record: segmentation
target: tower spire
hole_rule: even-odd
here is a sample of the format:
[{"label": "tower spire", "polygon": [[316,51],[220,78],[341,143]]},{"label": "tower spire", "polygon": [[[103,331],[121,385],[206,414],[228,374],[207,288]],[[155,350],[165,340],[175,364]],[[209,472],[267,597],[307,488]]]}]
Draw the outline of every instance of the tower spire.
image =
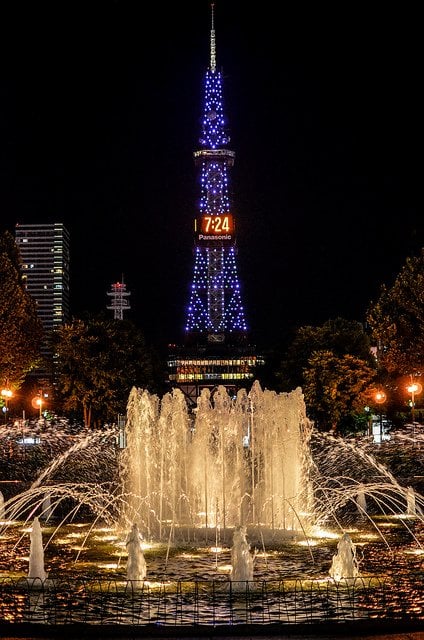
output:
[{"label": "tower spire", "polygon": [[211,21],[210,44],[210,68],[213,73],[216,69],[216,48],[215,39],[214,16],[214,3],[211,3]]}]

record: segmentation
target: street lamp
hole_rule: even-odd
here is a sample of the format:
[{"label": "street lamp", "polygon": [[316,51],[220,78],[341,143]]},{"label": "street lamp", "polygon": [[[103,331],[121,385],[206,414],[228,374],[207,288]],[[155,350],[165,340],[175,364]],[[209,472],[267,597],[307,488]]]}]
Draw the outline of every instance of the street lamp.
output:
[{"label": "street lamp", "polygon": [[7,422],[8,403],[9,399],[13,396],[13,393],[8,387],[4,387],[6,388],[1,389],[1,395],[4,399],[5,404],[3,408],[5,418],[5,422]]},{"label": "street lamp", "polygon": [[414,382],[411,374],[411,383],[407,386],[407,390],[411,395],[411,399],[410,404],[411,410],[412,424],[414,427],[415,417],[415,397],[422,392],[422,387],[421,383]]},{"label": "street lamp", "polygon": [[40,420],[42,416],[43,398],[42,395],[38,395],[33,398],[31,403],[34,409],[36,408],[39,409],[39,416]]},{"label": "street lamp", "polygon": [[[377,390],[375,394],[375,400],[377,404],[384,404],[386,400],[386,396],[385,392],[381,390]],[[380,442],[382,442],[383,438],[383,428],[382,415],[382,411],[380,408]]]},{"label": "street lamp", "polygon": [[378,404],[381,404],[385,402],[386,398],[386,394],[382,391],[377,391],[375,395],[375,399]]}]

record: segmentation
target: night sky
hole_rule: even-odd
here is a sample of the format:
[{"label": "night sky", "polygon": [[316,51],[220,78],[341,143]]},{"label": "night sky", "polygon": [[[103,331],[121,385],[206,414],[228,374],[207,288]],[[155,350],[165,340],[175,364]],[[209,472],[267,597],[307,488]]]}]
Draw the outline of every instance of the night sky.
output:
[{"label": "night sky", "polygon": [[[214,8],[218,65],[224,72],[224,106],[236,159],[232,175],[238,238],[238,266],[246,314],[254,342],[263,347],[275,345],[295,326],[321,323],[338,316],[362,322],[370,301],[376,299],[382,283],[390,285],[409,255],[415,255],[423,244],[421,184],[422,146],[422,72],[418,15],[385,6],[381,13],[356,4],[334,10],[298,5],[297,10],[272,2],[253,4],[217,0]],[[159,348],[181,341],[193,269],[193,222],[200,193],[192,153],[198,148],[204,74],[209,62],[210,9],[207,0],[193,3],[155,3],[151,6],[141,2],[41,3],[1,18],[4,33],[0,93],[0,229],[14,230],[15,223],[66,222],[71,234],[71,294],[73,315],[105,309],[111,284],[123,278],[131,292],[129,318],[134,320]]]}]

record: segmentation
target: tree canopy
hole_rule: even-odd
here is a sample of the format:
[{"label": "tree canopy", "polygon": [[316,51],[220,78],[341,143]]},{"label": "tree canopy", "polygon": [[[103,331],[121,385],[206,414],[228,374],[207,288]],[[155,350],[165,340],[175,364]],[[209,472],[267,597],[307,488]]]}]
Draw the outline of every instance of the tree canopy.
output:
[{"label": "tree canopy", "polygon": [[158,367],[154,353],[146,346],[144,335],[131,321],[110,319],[100,315],[82,319],[77,319],[59,329],[54,337],[55,348],[57,356],[57,375],[58,389],[65,412],[82,413],[85,425],[89,427],[93,424],[99,425],[103,423],[116,421],[117,415],[125,413],[127,400],[132,386],[140,386],[154,391],[158,381]]},{"label": "tree canopy", "polygon": [[375,376],[375,369],[370,367],[361,359],[348,354],[337,356],[331,351],[314,351],[310,357],[304,371],[304,384],[303,388],[306,406],[309,407],[309,415],[316,423],[319,428],[325,428],[329,425],[333,432],[337,431],[342,421],[346,422],[348,415],[353,419],[356,413],[363,413],[369,394],[369,387]]},{"label": "tree canopy", "polygon": [[1,384],[7,383],[12,390],[20,388],[27,373],[36,367],[40,361],[40,347],[43,334],[43,329],[40,321],[37,316],[36,303],[26,290],[22,276],[20,255],[12,234],[6,230],[0,237],[0,378]]},{"label": "tree canopy", "polygon": [[303,326],[298,328],[283,360],[278,374],[283,390],[288,391],[297,387],[302,387],[309,416],[316,421],[320,428],[336,431],[340,425],[342,418],[353,417],[356,411],[363,411],[368,388],[375,375],[375,359],[371,351],[370,341],[361,323],[339,318],[328,321],[319,327]]},{"label": "tree canopy", "polygon": [[284,391],[288,391],[304,384],[304,371],[312,354],[318,351],[331,351],[335,356],[342,357],[348,354],[359,358],[371,367],[375,364],[371,349],[369,337],[366,333],[362,324],[339,317],[326,322],[320,327],[306,325],[297,328],[293,337],[283,358],[277,375]]},{"label": "tree canopy", "polygon": [[391,287],[382,284],[379,299],[370,305],[367,314],[367,319],[374,342],[378,345],[378,352],[379,366],[392,374],[403,375],[407,374],[418,375],[423,374],[424,364],[424,248],[417,257],[409,257]]}]

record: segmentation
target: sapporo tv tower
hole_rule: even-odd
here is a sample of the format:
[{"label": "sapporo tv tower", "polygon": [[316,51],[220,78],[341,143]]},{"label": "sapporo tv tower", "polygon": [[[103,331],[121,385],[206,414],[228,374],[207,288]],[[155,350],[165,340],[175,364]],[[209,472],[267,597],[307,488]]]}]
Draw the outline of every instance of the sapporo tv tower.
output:
[{"label": "sapporo tv tower", "polygon": [[223,106],[223,74],[217,70],[214,21],[214,4],[211,4],[210,66],[205,75],[202,129],[199,141],[201,148],[194,153],[195,164],[199,171],[201,189],[198,214],[194,222],[195,264],[186,324],[184,346],[171,346],[168,362],[169,380],[171,385],[182,390],[193,405],[204,387],[212,388],[222,385],[234,393],[243,386],[249,386],[255,378],[257,367],[263,363],[263,359],[255,353],[255,348],[248,344],[248,334],[236,264],[236,229],[229,189],[231,169],[234,164],[235,152],[227,148],[230,140],[227,134]]}]

